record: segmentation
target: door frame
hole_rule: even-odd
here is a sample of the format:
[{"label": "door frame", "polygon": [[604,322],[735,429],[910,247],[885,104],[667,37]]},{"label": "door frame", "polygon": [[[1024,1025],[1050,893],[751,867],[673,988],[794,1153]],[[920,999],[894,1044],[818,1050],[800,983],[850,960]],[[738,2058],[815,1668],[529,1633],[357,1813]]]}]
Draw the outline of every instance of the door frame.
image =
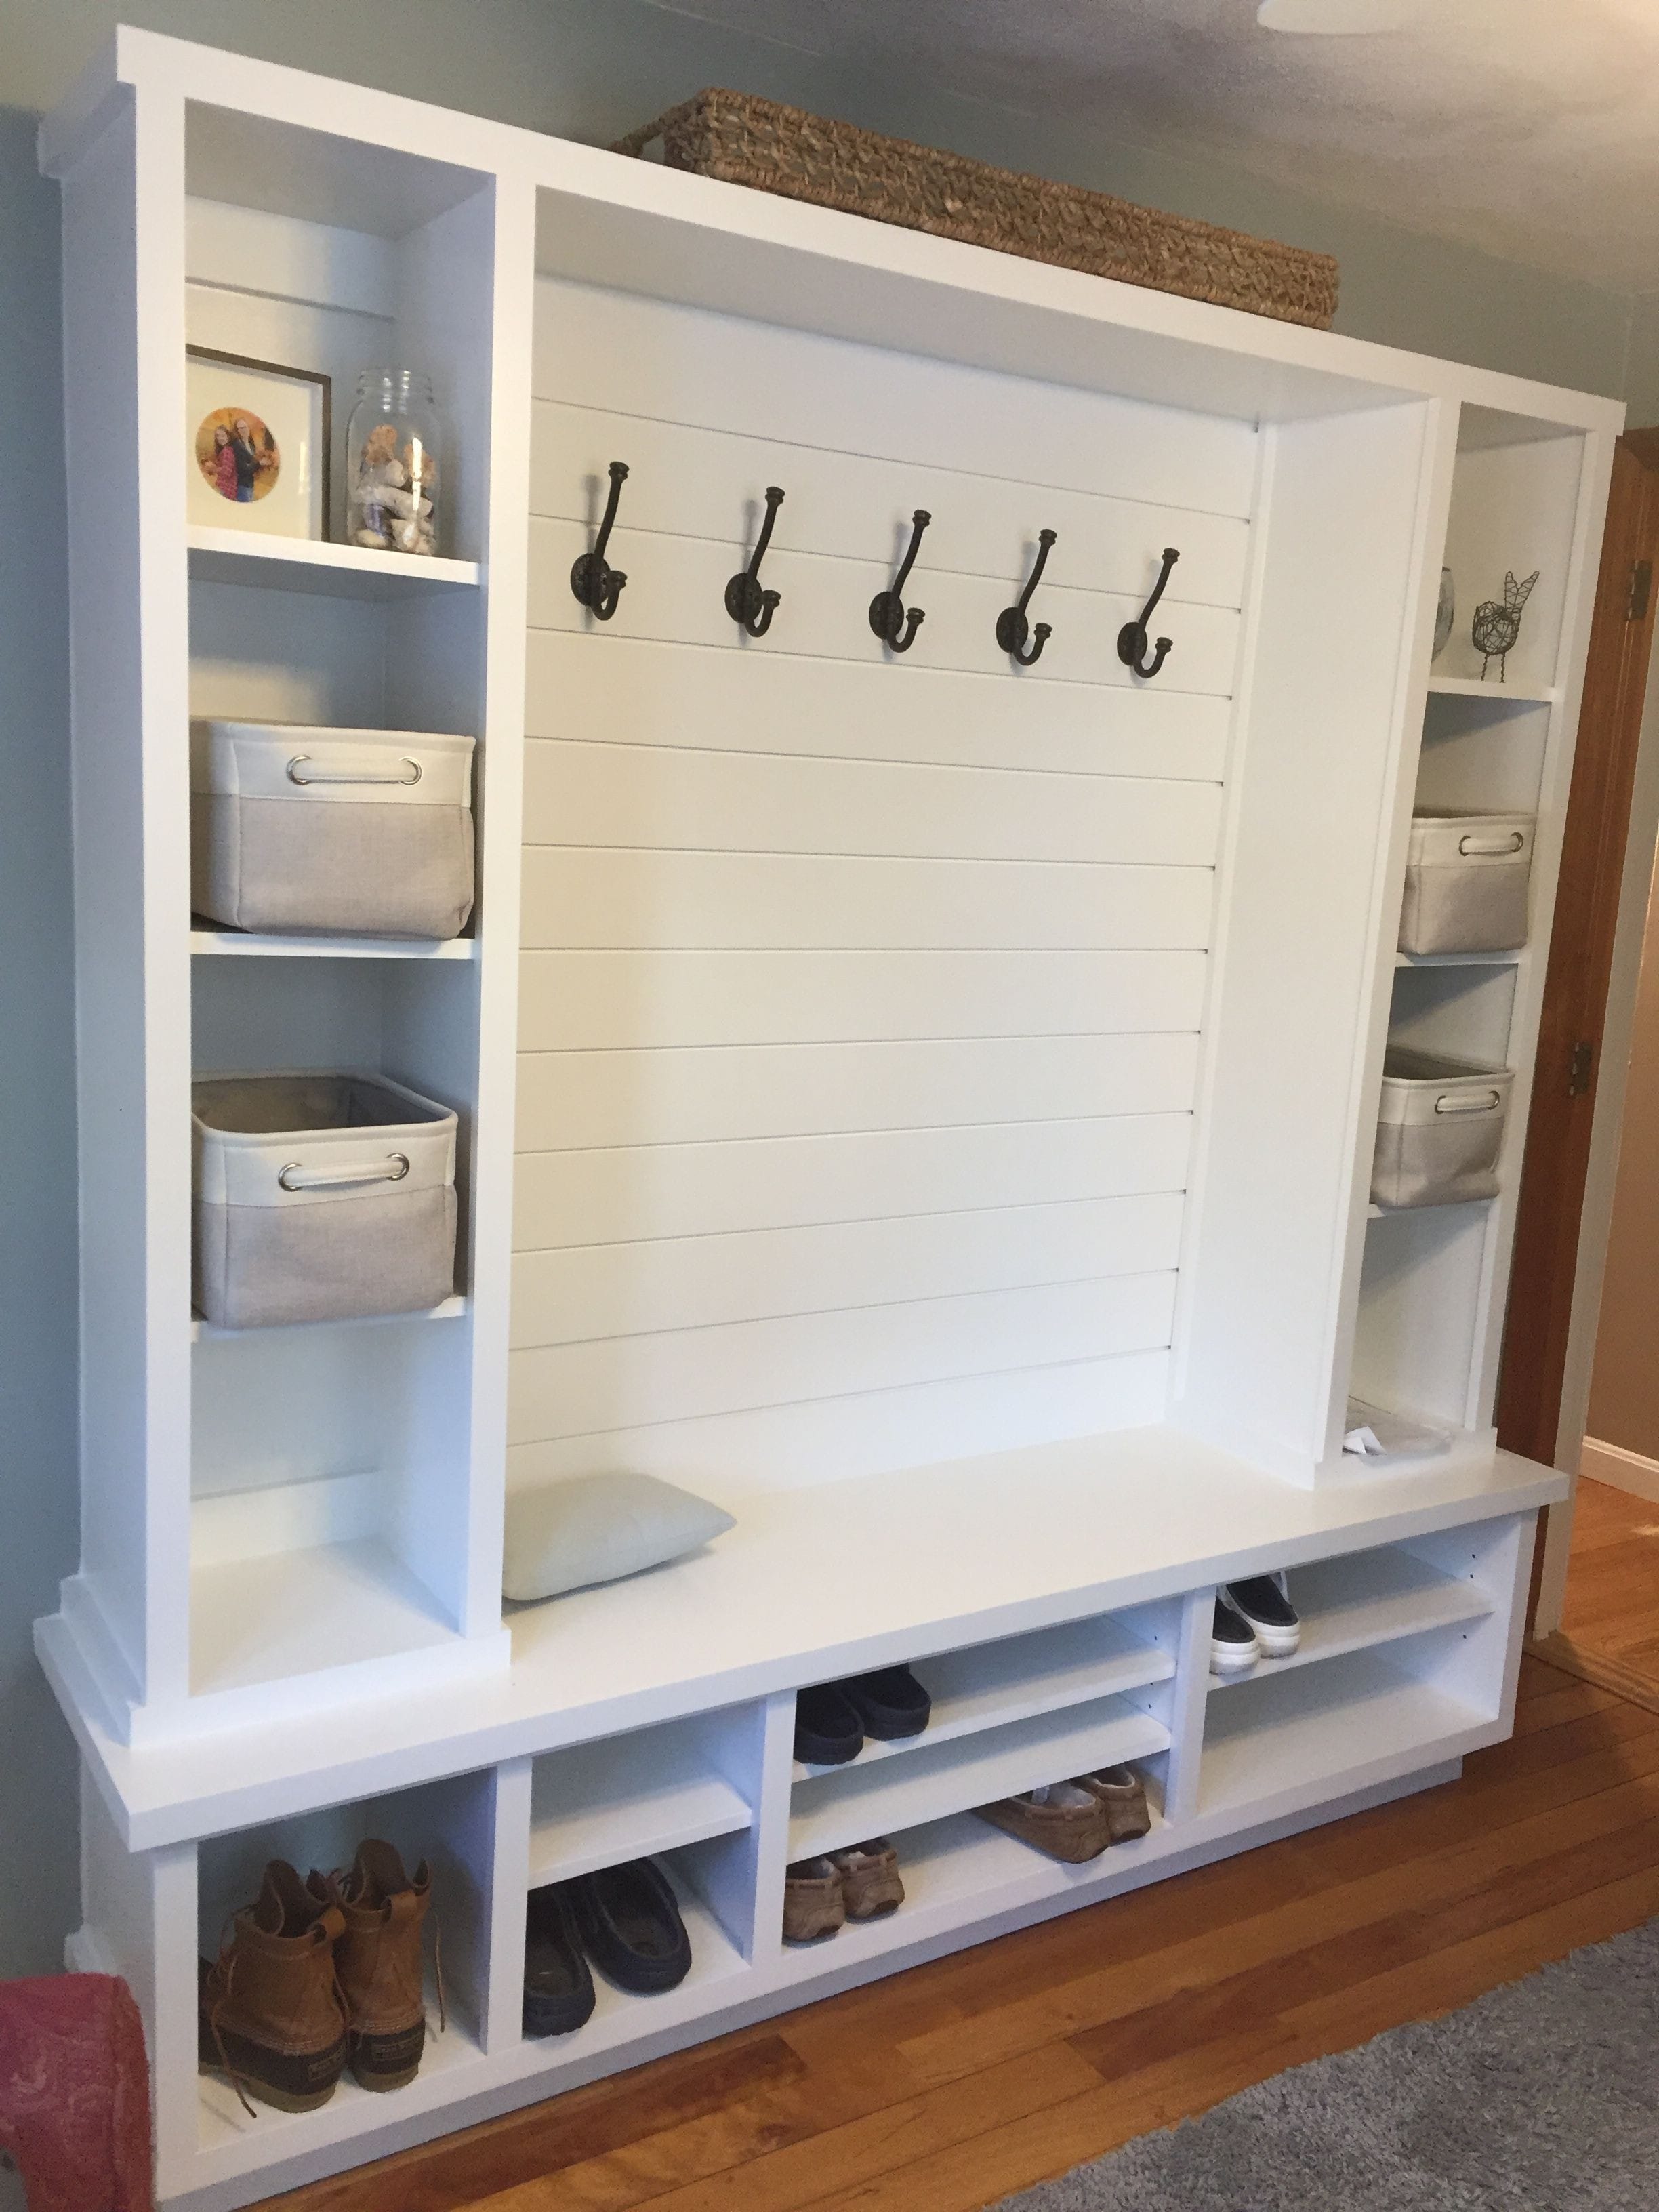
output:
[{"label": "door frame", "polygon": [[[1652,670],[1659,619],[1659,428],[1627,432],[1617,442],[1614,493],[1604,540],[1585,684],[1528,1142],[1519,1203],[1517,1260],[1529,1211],[1539,1284],[1534,1296],[1517,1267],[1505,1346],[1522,1348],[1529,1369],[1499,1401],[1500,1443],[1557,1465],[1573,1479],[1565,1504],[1547,1510],[1534,1583],[1532,1632],[1542,1637],[1560,1627],[1579,1462],[1586,1431],[1595,1340],[1609,1237],[1638,981],[1659,838],[1659,685]],[[1555,1109],[1540,1114],[1539,1089],[1565,1081],[1565,1057],[1579,1036],[1595,1042],[1590,1091],[1583,1098],[1589,1133]],[[1653,563],[1649,606],[1638,639],[1623,615],[1632,560]],[[1607,717],[1601,755],[1583,751],[1595,715]],[[1570,1299],[1564,1315],[1560,1297],[1561,1255],[1573,1253]],[[1622,738],[1640,704],[1634,748]]]}]

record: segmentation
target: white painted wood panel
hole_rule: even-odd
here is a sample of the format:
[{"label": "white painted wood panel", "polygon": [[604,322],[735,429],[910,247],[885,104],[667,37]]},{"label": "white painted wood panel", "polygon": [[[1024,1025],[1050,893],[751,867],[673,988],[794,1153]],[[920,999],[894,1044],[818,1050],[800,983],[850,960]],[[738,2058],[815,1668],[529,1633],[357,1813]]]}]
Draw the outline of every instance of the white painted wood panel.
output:
[{"label": "white painted wood panel", "polygon": [[1084,1282],[1104,1273],[1143,1273],[1176,1267],[1183,1200],[1176,1192],[958,1213],[520,1253],[514,1260],[513,1344],[524,1347],[843,1309],[865,1301],[877,1285],[888,1300],[916,1299],[1032,1285]]},{"label": "white painted wood panel", "polygon": [[1048,659],[1015,679],[1004,662],[966,673],[928,665],[925,710],[906,683],[908,659],[889,665],[842,660],[816,663],[808,682],[789,653],[704,652],[689,664],[683,647],[613,631],[601,640],[567,631],[533,629],[527,634],[526,732],[529,736],[726,750],[907,761],[956,768],[999,768],[1219,781],[1224,771],[1231,702],[1164,685],[1106,691],[1047,678]]},{"label": "white painted wood panel", "polygon": [[964,1455],[1149,1425],[1161,1419],[1170,1355],[1153,1351],[919,1384],[696,1419],[617,1429],[599,1434],[512,1446],[507,1455],[507,1488],[623,1466],[687,1485],[727,1502],[841,1480],[855,1468],[871,1475]]},{"label": "white painted wood panel", "polygon": [[519,1058],[518,1143],[520,1152],[678,1144],[990,1123],[1187,1112],[1192,1104],[1199,1048],[1195,1035],[1167,1034],[872,1042],[844,1044],[524,1054]]},{"label": "white painted wood panel", "polygon": [[816,443],[921,465],[975,468],[1026,483],[1157,501],[1241,517],[1249,513],[1257,434],[1252,424],[988,371],[937,358],[819,336],[545,276],[537,283],[535,350],[536,395],[787,441],[802,438],[804,416]]},{"label": "white painted wood panel", "polygon": [[604,1431],[626,1423],[665,1421],[1164,1346],[1169,1342],[1175,1287],[1174,1272],[937,1298],[520,1351],[513,1353],[508,1443]]},{"label": "white painted wood panel", "polygon": [[730,952],[672,950],[615,952],[527,952],[522,956],[518,1033],[523,1051],[799,1042],[817,1041],[1197,1030],[1203,1001],[1206,956],[1194,951],[1045,952],[931,951]]},{"label": "white painted wood panel", "polygon": [[715,853],[536,847],[526,853],[521,943],[526,950],[645,948],[666,945],[695,949],[926,949],[933,950],[1200,948],[1209,940],[1213,875],[1208,868],[910,860],[893,857]]},{"label": "white painted wood panel", "polygon": [[1241,601],[1249,528],[1243,518],[1026,483],[965,467],[946,469],[823,447],[820,442],[758,439],[748,431],[710,430],[588,407],[540,400],[533,413],[530,503],[532,514],[595,529],[605,508],[610,459],[623,459],[629,466],[611,557],[623,567],[635,532],[680,539],[724,538],[735,516],[733,487],[775,483],[786,490],[771,541],[775,550],[899,563],[910,543],[914,510],[931,515],[906,593],[926,609],[950,575],[975,574],[1012,586],[1024,581],[1042,526],[1058,533],[1043,583],[1132,593],[1141,590],[1147,550],[1176,545],[1182,556],[1167,588],[1169,602],[1196,602],[1237,610]]},{"label": "white painted wood panel", "polygon": [[550,1247],[972,1210],[991,1201],[1008,1206],[1184,1188],[1192,1124],[1188,1115],[1167,1114],[859,1134],[529,1154],[518,1160],[514,1245],[519,1252]]},{"label": "white painted wood panel", "polygon": [[[631,535],[625,550],[614,540],[610,554],[629,580],[605,637],[648,637],[690,646],[882,664],[888,651],[869,628],[868,601],[891,581],[892,561],[882,551],[860,561],[769,549],[761,580],[783,598],[765,638],[745,637],[724,609],[724,588],[734,571],[745,566],[763,502],[764,477],[732,487],[729,537],[689,539]],[[1161,546],[1148,544],[1139,580],[1126,592],[1096,592],[1043,578],[1030,613],[1053,625],[1041,665],[1046,678],[1130,690],[1139,682],[1118,658],[1115,643],[1121,624],[1137,617],[1158,572]],[[907,670],[981,670],[1019,681],[994,636],[997,616],[1017,595],[1018,562],[1002,580],[958,574],[929,580],[926,624],[905,659]],[[1174,645],[1159,683],[1168,689],[1223,696],[1231,690],[1239,618],[1233,610],[1166,600],[1157,610],[1156,623]],[[531,628],[583,632],[596,625],[569,589],[570,567],[593,541],[587,526],[532,518],[529,531],[528,611]]]},{"label": "white painted wood panel", "polygon": [[1063,775],[538,740],[526,745],[525,836],[527,843],[678,849],[840,853],[869,855],[1209,866],[1214,858],[1219,813],[1219,787],[1170,781]]}]

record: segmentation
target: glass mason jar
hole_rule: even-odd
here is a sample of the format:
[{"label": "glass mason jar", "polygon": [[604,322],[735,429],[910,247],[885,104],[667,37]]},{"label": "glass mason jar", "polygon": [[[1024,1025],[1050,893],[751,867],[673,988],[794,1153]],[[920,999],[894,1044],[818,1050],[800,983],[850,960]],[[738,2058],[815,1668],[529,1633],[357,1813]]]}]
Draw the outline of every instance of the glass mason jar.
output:
[{"label": "glass mason jar", "polygon": [[441,499],[441,425],[431,382],[422,373],[408,369],[373,368],[361,371],[347,436],[347,539],[351,544],[428,556],[438,552],[443,510]]}]

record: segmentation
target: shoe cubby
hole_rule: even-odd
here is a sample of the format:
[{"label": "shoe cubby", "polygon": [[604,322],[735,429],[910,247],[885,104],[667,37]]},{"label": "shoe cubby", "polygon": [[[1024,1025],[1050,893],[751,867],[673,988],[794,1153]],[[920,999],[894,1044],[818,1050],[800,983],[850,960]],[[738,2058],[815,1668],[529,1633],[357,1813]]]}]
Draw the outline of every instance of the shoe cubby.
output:
[{"label": "shoe cubby", "polygon": [[1514,961],[1490,954],[1480,960],[1440,965],[1410,965],[1399,968],[1394,979],[1389,1031],[1389,1045],[1483,1067],[1502,1068],[1507,1066],[1516,995],[1516,966]]},{"label": "shoe cubby", "polygon": [[532,1762],[528,1881],[532,1887],[570,1879],[631,1856],[650,1856],[736,1836],[746,1837],[755,1820],[759,1780],[757,1725],[752,1708],[738,1708],[607,1738],[542,1755]]},{"label": "shoe cubby", "polygon": [[993,1726],[935,1745],[918,1737],[908,1758],[818,1771],[794,1784],[791,1799],[787,1857],[797,1861],[1104,1765],[1134,1762],[1170,1747],[1168,1683],[1158,1682]]},{"label": "shoe cubby", "polygon": [[1179,1608],[1153,1605],[1116,1616],[1101,1616],[918,1660],[912,1669],[931,1697],[930,1717],[921,1735],[886,1741],[867,1735],[857,1758],[843,1767],[820,1767],[794,1761],[794,1778],[803,1784],[891,1758],[910,1756],[951,1740],[1055,1713],[1067,1707],[1169,1680],[1175,1673]]},{"label": "shoe cubby", "polygon": [[1552,725],[1551,703],[1508,693],[1508,688],[1487,684],[1475,693],[1428,691],[1414,795],[1414,808],[1422,812],[1535,812],[1539,806]]},{"label": "shoe cubby", "polygon": [[1297,1570],[1288,1577],[1289,1595],[1301,1619],[1298,1650],[1287,1658],[1261,1658],[1250,1674],[1211,1674],[1208,1686],[1212,1694],[1432,1631],[1484,1622],[1503,1607],[1508,1593],[1480,1570],[1484,1547],[1476,1540],[1467,1571],[1448,1567],[1444,1545],[1436,1540],[1424,1547],[1391,1546],[1322,1561]]},{"label": "shoe cubby", "polygon": [[1296,1812],[1329,1785],[1334,1771],[1351,1791],[1386,1785],[1401,1773],[1460,1759],[1510,1707],[1520,1655],[1519,1601],[1530,1555],[1530,1531],[1513,1519],[1430,1534],[1401,1546],[1334,1559],[1291,1571],[1288,1584],[1304,1623],[1300,1648],[1291,1659],[1260,1661],[1252,1673],[1209,1686],[1194,1818],[1196,1831],[1234,1819],[1266,1820]]}]

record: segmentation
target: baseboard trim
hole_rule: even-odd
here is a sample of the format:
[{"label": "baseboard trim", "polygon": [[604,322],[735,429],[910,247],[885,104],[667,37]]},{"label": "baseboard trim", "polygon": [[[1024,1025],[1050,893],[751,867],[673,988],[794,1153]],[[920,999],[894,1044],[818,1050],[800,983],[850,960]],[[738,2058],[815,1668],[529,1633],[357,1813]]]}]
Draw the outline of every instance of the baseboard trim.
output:
[{"label": "baseboard trim", "polygon": [[1659,1462],[1624,1448],[1586,1437],[1582,1446],[1579,1468],[1581,1476],[1608,1485],[1659,1505]]},{"label": "baseboard trim", "polygon": [[1529,1640],[1526,1647],[1530,1656],[1614,1693],[1649,1711],[1659,1713],[1659,1680],[1607,1656],[1585,1649],[1564,1632],[1558,1631]]}]

